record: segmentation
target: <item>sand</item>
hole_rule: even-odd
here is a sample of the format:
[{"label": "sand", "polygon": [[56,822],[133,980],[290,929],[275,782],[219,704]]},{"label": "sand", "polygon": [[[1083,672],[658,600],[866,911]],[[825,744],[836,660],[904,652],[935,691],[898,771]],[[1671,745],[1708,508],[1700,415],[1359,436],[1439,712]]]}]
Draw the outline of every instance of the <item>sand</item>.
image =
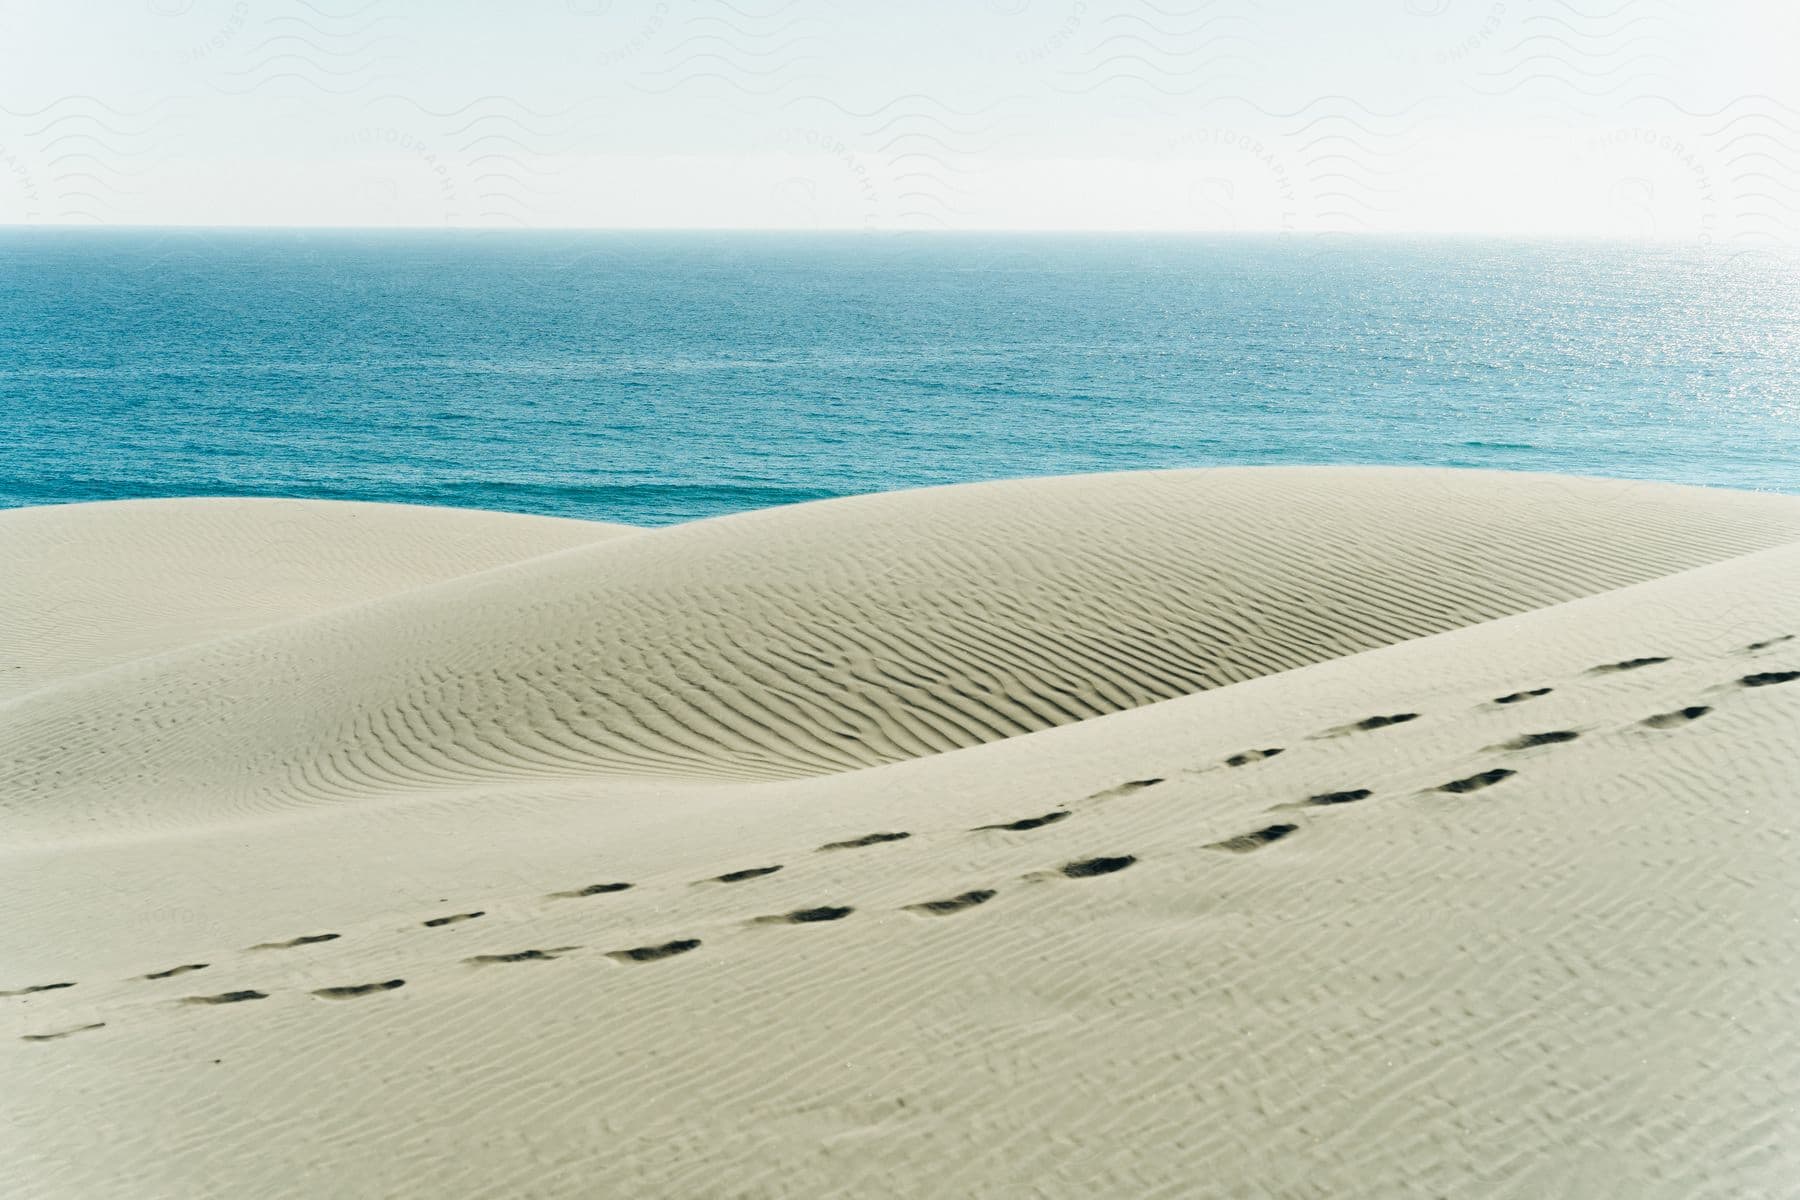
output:
[{"label": "sand", "polygon": [[318,506],[285,502],[321,550],[318,575],[238,570],[268,551],[257,501],[162,502],[0,513],[0,540],[78,564],[58,581],[11,584],[0,659],[31,678],[0,702],[0,983],[0,1167],[9,1196],[1788,1195],[1800,1169],[1795,981],[1800,979],[1800,861],[1793,815],[1800,720],[1800,498],[1489,472],[1264,468],[1016,481],[831,501],[640,532],[437,510],[385,510],[352,530]]},{"label": "sand", "polygon": [[508,514],[356,502],[195,498],[60,505],[0,512],[0,560],[16,565],[0,586],[0,700],[62,678],[256,627],[339,607],[634,531],[625,526]]}]

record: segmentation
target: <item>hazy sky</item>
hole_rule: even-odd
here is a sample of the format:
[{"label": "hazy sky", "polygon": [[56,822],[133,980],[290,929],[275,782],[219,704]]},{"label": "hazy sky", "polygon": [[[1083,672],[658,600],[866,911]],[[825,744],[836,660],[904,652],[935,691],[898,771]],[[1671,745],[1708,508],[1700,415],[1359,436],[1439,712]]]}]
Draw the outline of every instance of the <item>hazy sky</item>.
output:
[{"label": "hazy sky", "polygon": [[0,0],[0,222],[554,227],[1025,228],[1552,232],[1666,238],[1744,249],[1800,239],[1800,5],[1749,0],[926,0],[888,4],[843,0]]}]

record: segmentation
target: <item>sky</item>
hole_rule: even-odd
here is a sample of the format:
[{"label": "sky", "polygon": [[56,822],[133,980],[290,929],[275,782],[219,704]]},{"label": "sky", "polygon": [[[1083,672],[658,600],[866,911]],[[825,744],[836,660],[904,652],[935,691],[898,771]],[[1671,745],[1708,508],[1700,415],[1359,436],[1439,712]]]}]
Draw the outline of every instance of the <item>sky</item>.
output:
[{"label": "sky", "polygon": [[968,0],[495,0],[0,0],[0,224],[844,229],[1191,230],[1334,234],[1414,232],[1641,237],[1744,250],[1800,240],[1800,5],[1753,0]]}]

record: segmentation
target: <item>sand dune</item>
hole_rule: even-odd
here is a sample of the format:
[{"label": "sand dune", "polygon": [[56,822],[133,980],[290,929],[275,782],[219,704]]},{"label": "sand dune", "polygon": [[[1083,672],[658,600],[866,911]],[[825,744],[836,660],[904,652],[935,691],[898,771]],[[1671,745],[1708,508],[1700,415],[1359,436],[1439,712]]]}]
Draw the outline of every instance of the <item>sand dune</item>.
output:
[{"label": "sand dune", "polygon": [[180,499],[77,504],[0,511],[0,560],[31,568],[9,571],[0,588],[0,699],[60,679],[199,642],[456,577],[628,532],[628,527],[549,518],[367,503],[242,499]]},{"label": "sand dune", "polygon": [[[20,1196],[1558,1195],[1783,1196],[1800,1176],[1793,783],[1800,742],[1800,500],[1646,486],[1455,473],[1246,471],[1022,483],[812,505],[636,535],[360,603],[42,688],[5,709],[9,796],[0,813],[0,1074],[0,1176]],[[839,727],[859,734],[848,762],[825,753]],[[579,727],[554,756],[533,739]]]},{"label": "sand dune", "polygon": [[1149,473],[935,489],[772,510],[625,537],[190,647],[42,689],[0,717],[0,800],[15,828],[97,820],[111,827],[247,817],[305,804],[468,786],[480,780],[578,778],[597,773],[749,780],[831,773],[981,744],[1570,599],[1800,537],[1800,508],[1789,498],[1641,484],[1474,472],[1343,469],[1254,469]]}]

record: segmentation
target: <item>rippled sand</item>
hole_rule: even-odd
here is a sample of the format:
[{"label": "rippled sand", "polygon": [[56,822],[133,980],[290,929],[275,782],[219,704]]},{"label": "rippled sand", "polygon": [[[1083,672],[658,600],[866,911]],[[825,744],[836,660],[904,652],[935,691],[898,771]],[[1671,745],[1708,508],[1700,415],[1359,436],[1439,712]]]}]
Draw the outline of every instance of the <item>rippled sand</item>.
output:
[{"label": "rippled sand", "polygon": [[1550,476],[1418,470],[1269,468],[1128,474],[973,485],[808,504],[654,530],[432,509],[255,500],[142,502],[0,512],[0,550],[37,568],[0,581],[0,1065],[10,1195],[1776,1195],[1797,1176],[1793,791],[1800,748],[1800,499]]}]

